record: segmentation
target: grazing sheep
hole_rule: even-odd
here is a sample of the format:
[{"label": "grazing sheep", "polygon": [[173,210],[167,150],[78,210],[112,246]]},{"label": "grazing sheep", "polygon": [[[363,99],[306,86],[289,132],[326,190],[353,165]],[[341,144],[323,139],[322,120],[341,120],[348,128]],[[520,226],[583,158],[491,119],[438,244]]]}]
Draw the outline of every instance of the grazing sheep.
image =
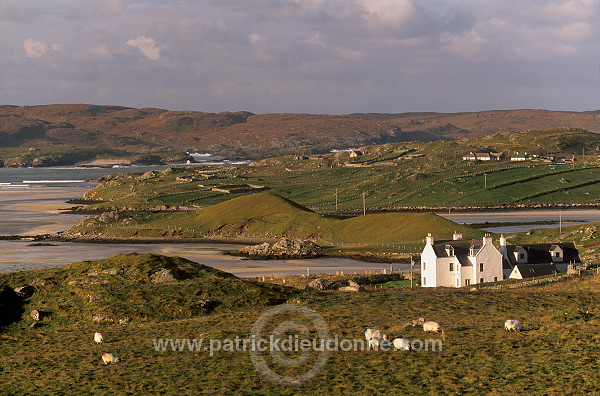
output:
[{"label": "grazing sheep", "polygon": [[433,332],[437,333],[442,329],[440,324],[436,322],[430,321],[425,321],[423,324],[423,330],[426,332]]},{"label": "grazing sheep", "polygon": [[110,363],[115,363],[120,362],[120,358],[117,356],[111,353],[103,353],[102,355],[102,359],[105,365],[106,365]]},{"label": "grazing sheep", "polygon": [[371,329],[367,329],[365,332],[365,338],[367,341],[372,337],[379,337],[385,339],[383,340],[388,340],[388,335],[384,332],[381,330]]},{"label": "grazing sheep", "polygon": [[393,340],[393,345],[395,350],[407,351],[410,350],[410,344],[408,340],[406,339],[397,338]]},{"label": "grazing sheep", "polygon": [[516,320],[506,320],[504,324],[505,331],[506,330],[510,332],[511,331],[521,331],[523,326],[522,325],[520,321]]},{"label": "grazing sheep", "polygon": [[388,350],[390,346],[390,345],[389,341],[380,337],[374,336],[376,337],[370,337],[368,341],[368,349],[369,351],[372,347],[374,350],[379,350],[380,348],[383,350]]},{"label": "grazing sheep", "polygon": [[94,335],[94,341],[98,344],[102,344],[103,342],[103,334],[98,332],[97,331]]}]

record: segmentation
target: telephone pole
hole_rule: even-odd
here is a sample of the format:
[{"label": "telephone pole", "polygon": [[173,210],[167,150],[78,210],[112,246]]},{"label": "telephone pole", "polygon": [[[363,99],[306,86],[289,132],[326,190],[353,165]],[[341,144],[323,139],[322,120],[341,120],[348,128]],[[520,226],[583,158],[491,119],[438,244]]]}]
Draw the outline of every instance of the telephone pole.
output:
[{"label": "telephone pole", "polygon": [[363,215],[366,215],[366,199],[365,201],[366,192],[364,192],[362,193],[363,205]]}]

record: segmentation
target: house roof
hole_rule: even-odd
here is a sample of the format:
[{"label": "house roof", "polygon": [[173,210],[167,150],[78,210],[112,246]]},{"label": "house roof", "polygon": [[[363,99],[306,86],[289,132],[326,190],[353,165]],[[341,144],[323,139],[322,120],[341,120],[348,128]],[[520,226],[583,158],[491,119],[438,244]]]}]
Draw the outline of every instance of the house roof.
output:
[{"label": "house roof", "polygon": [[478,240],[454,240],[452,241],[448,241],[435,243],[433,246],[435,253],[438,258],[451,257],[447,251],[447,247],[452,247],[454,250],[454,256],[456,256],[459,261],[461,265],[466,266],[472,265],[468,258],[471,248],[474,248],[476,251],[480,249],[482,245],[482,241]]},{"label": "house roof", "polygon": [[529,278],[550,275],[554,274],[558,271],[555,265],[548,263],[543,264],[517,264],[513,271],[517,271],[521,274],[522,278]]},{"label": "house roof", "polygon": [[[517,266],[517,261],[513,253],[521,248],[523,248],[527,253],[528,264],[538,264],[558,262],[568,263],[573,261],[577,262],[581,262],[578,251],[573,242],[568,243],[540,244],[508,245],[507,244],[508,259],[512,267]],[[560,261],[553,261],[550,251],[555,249],[559,247],[564,251]],[[506,269],[511,267],[505,266],[504,268]]]}]

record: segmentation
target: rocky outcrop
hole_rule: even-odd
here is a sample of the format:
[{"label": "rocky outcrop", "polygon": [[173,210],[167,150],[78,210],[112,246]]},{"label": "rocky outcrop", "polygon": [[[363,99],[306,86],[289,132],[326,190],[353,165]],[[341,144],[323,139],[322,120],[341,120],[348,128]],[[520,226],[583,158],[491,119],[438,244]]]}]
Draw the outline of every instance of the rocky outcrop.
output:
[{"label": "rocky outcrop", "polygon": [[322,278],[318,278],[314,279],[307,285],[305,287],[306,290],[319,290],[317,291],[329,290],[333,289],[333,283],[329,282]]},{"label": "rocky outcrop", "polygon": [[262,244],[250,246],[247,246],[240,250],[240,253],[250,258],[257,259],[284,259],[293,258],[297,259],[317,257],[320,253],[320,247],[313,242],[309,241],[291,240],[283,237],[280,241],[273,243],[266,242]]},{"label": "rocky outcrop", "polygon": [[183,274],[176,270],[170,269],[161,268],[161,269],[152,275],[151,278],[152,282],[157,283],[172,282],[180,280],[184,278],[184,274]]}]

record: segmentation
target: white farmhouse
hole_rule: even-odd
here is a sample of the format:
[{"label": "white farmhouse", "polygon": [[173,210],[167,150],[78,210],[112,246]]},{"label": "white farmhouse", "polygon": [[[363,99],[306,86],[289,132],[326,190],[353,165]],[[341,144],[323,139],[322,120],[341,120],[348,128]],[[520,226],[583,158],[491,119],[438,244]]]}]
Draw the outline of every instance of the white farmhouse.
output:
[{"label": "white farmhouse", "polygon": [[440,286],[451,287],[459,287],[479,283],[499,281],[503,279],[503,256],[500,252],[492,243],[492,239],[489,234],[485,235],[481,241],[477,240],[470,241],[462,240],[462,235],[455,233],[452,241],[436,243],[430,233],[426,239],[426,244],[421,254],[421,287],[436,287]]}]

